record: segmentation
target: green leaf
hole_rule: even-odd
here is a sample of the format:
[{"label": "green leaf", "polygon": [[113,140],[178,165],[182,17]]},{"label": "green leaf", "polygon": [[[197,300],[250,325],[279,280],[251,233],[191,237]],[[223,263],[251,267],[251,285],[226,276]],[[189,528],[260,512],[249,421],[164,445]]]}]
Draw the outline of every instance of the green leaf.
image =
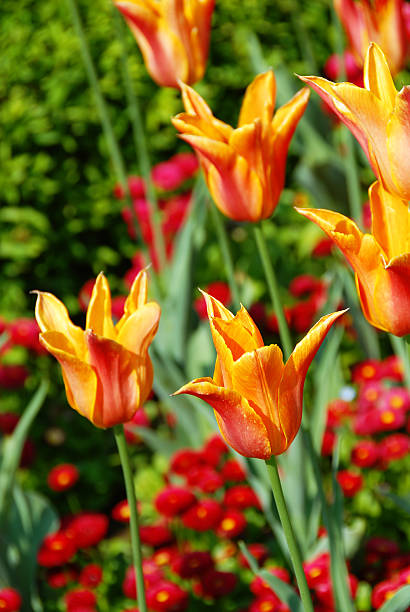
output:
[{"label": "green leaf", "polygon": [[406,611],[410,605],[410,585],[407,585],[402,588],[390,599],[380,608],[379,607],[379,612],[406,612]]},{"label": "green leaf", "polygon": [[281,601],[287,605],[290,608],[291,612],[303,612],[303,606],[300,598],[292,587],[266,570],[260,569],[259,568],[255,559],[246,547],[245,543],[241,541],[239,544],[241,551],[248,562],[250,567],[255,574],[263,579],[274,591]]}]

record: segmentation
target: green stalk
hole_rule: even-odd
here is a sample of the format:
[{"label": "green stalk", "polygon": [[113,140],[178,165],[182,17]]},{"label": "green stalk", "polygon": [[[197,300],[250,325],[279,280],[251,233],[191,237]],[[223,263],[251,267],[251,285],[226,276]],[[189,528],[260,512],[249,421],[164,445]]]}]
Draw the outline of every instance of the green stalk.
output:
[{"label": "green stalk", "polygon": [[134,145],[137,153],[140,172],[146,187],[147,200],[151,219],[152,220],[154,241],[159,260],[160,268],[162,271],[166,264],[166,254],[164,238],[160,223],[160,217],[155,189],[151,177],[151,167],[145,133],[140,110],[138,97],[135,92],[128,67],[128,59],[125,46],[124,30],[122,20],[119,14],[118,10],[110,0],[112,7],[117,34],[117,37],[121,45],[121,65],[128,107],[133,133]]},{"label": "green stalk", "polygon": [[130,515],[131,546],[132,550],[133,563],[136,577],[137,593],[137,597],[139,612],[147,612],[147,606],[146,602],[144,580],[142,568],[142,555],[139,531],[139,525],[137,504],[127,445],[125,437],[123,425],[116,425],[113,429],[115,440],[117,445],[122,468]]},{"label": "green stalk", "polygon": [[230,288],[232,297],[232,302],[235,309],[239,309],[240,305],[239,289],[235,278],[233,261],[225,225],[224,220],[214,204],[210,201],[209,206],[217,234],[226,272],[226,274]]},{"label": "green stalk", "polygon": [[[362,205],[361,188],[355,149],[354,137],[346,126],[341,125],[341,143],[346,151],[344,158],[345,171],[350,211],[352,217],[360,226],[362,217]],[[345,50],[343,28],[333,7],[332,15],[333,23],[336,33],[336,45],[335,43],[336,52],[340,59],[341,65],[341,70],[340,81],[346,81],[346,74],[344,58],[344,48]]]},{"label": "green stalk", "polygon": [[288,359],[292,351],[292,342],[289,329],[281,302],[276,278],[273,267],[270,260],[263,230],[262,222],[260,225],[254,224],[253,229],[257,246],[262,263],[269,291],[273,306],[278,322],[280,337],[284,353],[286,359]]},{"label": "green stalk", "polygon": [[407,344],[405,340],[396,336],[389,334],[391,343],[394,351],[397,357],[401,360],[404,370],[404,376],[407,387],[410,391],[410,344]]},{"label": "green stalk", "polygon": [[39,411],[42,406],[48,391],[49,385],[49,381],[43,380],[24,412],[11,436],[6,437],[3,443],[3,459],[0,470],[0,519],[4,517],[9,502],[11,498],[11,491],[15,474],[18,468],[24,443],[27,437],[30,428]]},{"label": "green stalk", "polygon": [[302,563],[302,559],[289,516],[280,480],[275,456],[272,456],[266,463],[268,473],[276,505],[288,546],[303,606],[305,612],[314,612],[313,606]]},{"label": "green stalk", "polygon": [[354,612],[353,604],[350,595],[347,570],[344,555],[344,549],[342,535],[341,526],[337,521],[337,513],[333,507],[331,507],[327,501],[325,493],[317,455],[313,443],[310,430],[306,427],[307,419],[304,419],[302,429],[303,439],[311,461],[319,496],[321,501],[323,520],[327,531],[329,544],[330,556],[330,564],[332,583],[337,609],[342,612]]},{"label": "green stalk", "polygon": [[107,143],[111,159],[117,179],[124,189],[137,234],[139,233],[139,226],[130,195],[124,161],[113,128],[102,92],[99,83],[94,65],[89,49],[77,7],[76,0],[67,0],[72,17],[73,24],[78,37],[84,65],[90,85],[93,91],[100,120]]}]

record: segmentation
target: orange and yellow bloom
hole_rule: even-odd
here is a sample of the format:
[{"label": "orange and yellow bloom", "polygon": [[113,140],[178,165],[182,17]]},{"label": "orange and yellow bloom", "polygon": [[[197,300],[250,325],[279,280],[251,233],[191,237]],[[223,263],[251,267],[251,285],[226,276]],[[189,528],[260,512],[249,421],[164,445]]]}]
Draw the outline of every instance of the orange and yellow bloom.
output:
[{"label": "orange and yellow bloom", "polygon": [[371,234],[363,234],[354,222],[343,215],[333,211],[314,209],[297,209],[299,213],[316,223],[338,246],[355,271],[357,288],[364,316],[374,326],[398,336],[410,335],[410,214],[407,207],[403,205],[402,200],[384,190],[379,182],[375,182],[369,190],[372,219],[372,227]]},{"label": "orange and yellow bloom", "polygon": [[301,77],[302,80],[310,84],[326,103],[330,105],[342,121],[347,125],[362,147],[368,158],[373,170],[385,189],[407,202],[410,198],[410,86],[403,87],[398,93],[392,79],[385,56],[378,46],[372,42],[368,50],[364,68],[364,88],[348,83],[333,83],[323,78],[314,76]]},{"label": "orange and yellow bloom", "polygon": [[181,81],[192,84],[200,80],[203,76],[207,60],[209,47],[211,20],[215,0],[114,0],[117,7],[124,16],[140,48],[148,71],[153,79],[158,85],[179,88],[178,82]]},{"label": "orange and yellow bloom", "polygon": [[223,214],[237,221],[249,221],[253,222],[270,217],[273,213],[284,185],[287,152],[291,138],[308,102],[309,91],[305,89],[301,90],[286,104],[274,112],[276,89],[275,77],[272,70],[257,76],[247,89],[240,112],[238,127],[235,129],[214,117],[211,110],[202,98],[191,87],[181,84],[184,105],[186,112],[178,115],[173,119],[173,124],[182,134],[181,138],[190,144],[198,155],[202,165],[208,187],[217,206]]},{"label": "orange and yellow bloom", "polygon": [[108,283],[102,272],[97,278],[87,311],[85,331],[73,324],[63,303],[50,293],[37,291],[36,318],[40,328],[40,343],[60,362],[69,405],[97,426],[105,428],[129,421],[147,398],[152,387],[153,370],[148,350],[158,328],[161,307],[155,302],[147,302],[147,274],[142,270],[135,280],[126,301],[122,318],[114,325],[111,316],[111,297]]},{"label": "orange and yellow bloom", "polygon": [[221,432],[227,443],[243,456],[265,459],[284,452],[295,438],[301,424],[304,381],[310,364],[331,326],[344,311],[333,313],[322,318],[296,346],[288,361],[284,365],[281,349],[276,345],[265,346],[259,331],[243,305],[235,316],[216,299],[204,293],[213,340],[217,354],[214,376],[196,379],[182,387],[174,395],[186,393],[201,398],[212,406]]},{"label": "orange and yellow bloom", "polygon": [[397,74],[405,64],[408,46],[405,25],[404,0],[334,0],[334,6],[348,37],[350,45],[360,65],[363,65],[369,44],[373,41],[380,46],[387,58],[392,74]]}]

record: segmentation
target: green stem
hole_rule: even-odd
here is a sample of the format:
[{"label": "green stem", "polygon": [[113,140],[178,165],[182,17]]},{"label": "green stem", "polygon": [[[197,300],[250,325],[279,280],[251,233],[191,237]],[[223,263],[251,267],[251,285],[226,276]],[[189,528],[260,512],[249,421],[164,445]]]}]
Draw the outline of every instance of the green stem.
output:
[{"label": "green stem", "polygon": [[275,456],[272,456],[266,463],[268,473],[276,505],[288,546],[301,598],[303,604],[304,612],[314,612],[314,610],[302,563],[302,559],[289,516],[280,480]]},{"label": "green stem", "polygon": [[330,567],[335,599],[337,603],[337,609],[344,612],[354,612],[353,604],[350,595],[347,570],[344,555],[344,551],[341,527],[338,523],[336,510],[331,507],[327,501],[325,493],[317,455],[313,443],[310,430],[307,426],[307,420],[306,417],[303,421],[302,431],[303,439],[311,461],[319,496],[321,501],[323,520],[327,531],[329,544],[330,556]]},{"label": "green stem", "polygon": [[257,245],[262,263],[271,299],[278,323],[280,337],[284,352],[285,358],[288,359],[292,351],[292,342],[290,333],[280,298],[277,282],[273,267],[270,260],[265,239],[263,232],[263,228],[262,224],[258,225],[254,224],[253,229]]},{"label": "green stem", "polygon": [[164,238],[160,223],[160,216],[155,188],[151,178],[151,167],[146,138],[139,105],[139,101],[134,89],[128,67],[128,59],[125,46],[124,30],[122,20],[118,10],[110,0],[114,16],[114,20],[117,32],[117,37],[121,44],[121,65],[128,107],[133,133],[134,145],[137,153],[140,172],[146,187],[147,199],[151,221],[152,219],[154,241],[159,260],[160,270],[163,270],[166,264],[166,254]]},{"label": "green stem", "polygon": [[140,612],[147,612],[147,606],[146,602],[144,580],[142,568],[142,558],[141,545],[139,531],[139,525],[137,505],[132,474],[131,470],[127,445],[125,438],[123,425],[118,425],[113,428],[114,435],[118,449],[120,459],[122,468],[126,492],[130,514],[131,543],[133,562],[136,578],[138,607]]},{"label": "green stem", "polygon": [[232,301],[234,308],[239,309],[240,305],[239,289],[235,278],[233,261],[226,230],[225,224],[222,216],[212,202],[210,202],[209,207],[217,234],[222,255],[224,262],[226,273],[232,296]]},{"label": "green stem", "polygon": [[407,387],[410,391],[410,344],[407,344],[405,340],[402,338],[397,337],[392,334],[389,334],[391,343],[394,351],[397,357],[401,360],[404,371],[404,376]]},{"label": "green stem", "polygon": [[[350,211],[352,217],[360,226],[362,217],[362,205],[361,188],[355,149],[354,137],[346,126],[341,126],[341,143],[346,151],[344,157],[345,172]],[[346,77],[346,71],[344,57],[345,44],[343,28],[333,7],[332,17],[333,23],[336,33],[336,40],[335,45],[336,53],[339,57],[341,64],[340,81],[345,81]]]},{"label": "green stem", "polygon": [[73,23],[79,42],[84,65],[90,85],[93,91],[100,120],[109,150],[111,160],[117,179],[124,189],[137,234],[140,232],[139,225],[130,195],[124,162],[113,128],[102,92],[99,83],[94,65],[83,29],[76,2],[76,0],[67,0],[72,17]]},{"label": "green stem", "polygon": [[4,442],[3,453],[3,460],[0,470],[0,519],[4,517],[9,502],[11,498],[11,491],[15,475],[19,465],[23,446],[28,434],[29,430],[41,407],[47,394],[49,386],[49,382],[43,379],[37,391],[31,400],[19,421],[12,435],[6,438]]}]

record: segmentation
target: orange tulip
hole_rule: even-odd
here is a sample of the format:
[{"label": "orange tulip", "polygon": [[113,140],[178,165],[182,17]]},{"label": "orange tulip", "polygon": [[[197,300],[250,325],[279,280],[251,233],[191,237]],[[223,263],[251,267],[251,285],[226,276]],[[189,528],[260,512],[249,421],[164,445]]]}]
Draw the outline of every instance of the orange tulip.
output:
[{"label": "orange tulip", "polygon": [[117,7],[124,16],[140,48],[148,71],[153,79],[158,85],[179,88],[178,81],[183,81],[192,84],[203,78],[208,55],[211,21],[215,0],[114,0]]},{"label": "orange tulip", "polygon": [[406,201],[410,200],[410,86],[403,87],[400,92],[396,91],[383,51],[373,42],[368,48],[364,69],[364,88],[348,83],[335,84],[323,78],[312,76],[299,78],[311,85],[324,101],[328,103],[356,137],[365,152],[376,175],[386,190]]},{"label": "orange tulip", "polygon": [[333,313],[322,318],[296,346],[288,361],[284,365],[281,349],[276,345],[265,346],[259,331],[243,305],[235,316],[216,299],[204,292],[213,340],[217,354],[214,376],[196,379],[182,387],[174,395],[186,393],[201,398],[213,407],[220,430],[227,443],[243,456],[265,459],[284,452],[295,438],[301,424],[304,382],[309,365],[333,323],[344,311]]},{"label": "orange tulip", "polygon": [[271,216],[278,202],[284,183],[287,151],[291,138],[308,102],[309,90],[303,89],[273,115],[275,102],[276,84],[272,70],[257,76],[247,89],[240,112],[238,128],[234,129],[230,126],[214,117],[211,110],[200,96],[191,88],[185,85],[181,86],[186,113],[179,114],[173,120],[173,124],[182,134],[181,138],[190,144],[196,151],[202,164],[208,186],[216,204],[223,214],[237,221],[249,221],[254,222]]},{"label": "orange tulip", "polygon": [[134,281],[124,307],[124,314],[115,326],[111,317],[111,297],[108,283],[102,272],[97,278],[87,311],[85,331],[73,324],[63,303],[50,293],[37,291],[36,318],[40,328],[40,343],[60,362],[69,405],[98,427],[110,427],[130,420],[149,395],[153,379],[153,370],[148,350],[159,325],[160,307],[156,302],[147,302],[147,274],[142,270]]},{"label": "orange tulip", "polygon": [[363,64],[369,44],[374,41],[381,47],[386,56],[393,75],[397,74],[405,64],[407,52],[407,40],[405,27],[404,0],[334,0],[334,6],[348,37],[350,45],[360,65]]},{"label": "orange tulip", "polygon": [[352,220],[334,211],[314,209],[296,209],[301,214],[315,222],[338,246],[355,271],[356,277],[356,284],[364,315],[369,322],[376,327],[398,336],[410,335],[410,212],[400,199],[385,191],[379,183],[375,182],[369,190],[372,219],[372,234],[363,234]]}]

